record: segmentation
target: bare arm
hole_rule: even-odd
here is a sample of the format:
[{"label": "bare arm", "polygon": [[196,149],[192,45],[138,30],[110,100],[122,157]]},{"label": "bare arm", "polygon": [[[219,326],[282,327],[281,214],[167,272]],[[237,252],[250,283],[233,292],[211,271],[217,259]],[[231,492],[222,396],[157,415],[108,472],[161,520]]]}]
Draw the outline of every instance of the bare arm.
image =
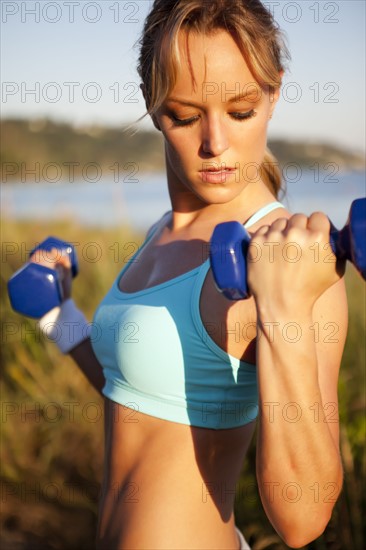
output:
[{"label": "bare arm", "polygon": [[105,379],[102,367],[96,357],[92,347],[90,337],[71,350],[70,355],[94,388],[102,395],[102,390],[105,383]]},{"label": "bare arm", "polygon": [[[68,352],[88,380],[97,391],[101,393],[105,380],[102,367],[97,359],[91,344],[90,337],[82,341]],[[54,249],[46,255],[42,254],[34,254],[30,259],[32,262],[47,266],[58,271],[62,286],[64,300],[71,298],[72,283],[71,266],[69,257],[60,255],[58,250]]]},{"label": "bare arm", "polygon": [[[323,262],[323,257],[317,266],[308,256],[303,263],[281,265],[282,276],[267,264],[268,280],[264,288],[272,288],[272,292],[258,292],[256,300],[260,335],[257,345],[257,356],[260,408],[257,454],[257,475],[262,502],[270,521],[287,544],[292,547],[301,547],[318,537],[325,529],[342,486],[342,470],[338,439],[338,416],[337,385],[338,373],[347,330],[347,306],[343,280],[337,281],[334,266]],[[281,237],[277,234],[267,233],[267,242],[301,242],[303,254],[315,241],[319,241],[322,236],[309,234],[305,237],[290,233]],[[336,326],[337,337],[327,342],[326,326]],[[334,285],[324,289],[329,284]]]}]

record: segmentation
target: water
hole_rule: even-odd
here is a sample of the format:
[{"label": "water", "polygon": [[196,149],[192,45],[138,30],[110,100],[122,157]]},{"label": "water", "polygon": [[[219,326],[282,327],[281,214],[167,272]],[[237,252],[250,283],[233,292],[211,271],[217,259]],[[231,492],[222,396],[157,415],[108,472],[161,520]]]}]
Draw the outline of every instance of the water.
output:
[{"label": "water", "polygon": [[[164,174],[139,174],[139,180],[134,183],[128,182],[101,181],[96,183],[82,182],[68,183],[14,183],[0,185],[0,191],[2,219],[29,220],[41,220],[72,219],[84,226],[109,227],[127,224],[138,230],[144,231],[171,207]],[[346,221],[350,203],[356,198],[366,196],[366,174],[362,172],[350,172],[332,176],[328,173],[319,174],[309,171],[300,173],[288,174],[287,195],[282,201],[292,212],[302,212],[308,215],[315,210],[325,211],[336,227],[342,227]]]}]

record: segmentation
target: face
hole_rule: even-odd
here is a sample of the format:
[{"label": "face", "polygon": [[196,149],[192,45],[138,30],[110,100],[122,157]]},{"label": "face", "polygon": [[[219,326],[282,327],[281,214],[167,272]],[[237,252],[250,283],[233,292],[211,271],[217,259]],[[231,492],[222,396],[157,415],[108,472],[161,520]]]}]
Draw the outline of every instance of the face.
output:
[{"label": "face", "polygon": [[181,60],[176,85],[154,117],[154,123],[163,133],[165,140],[168,182],[172,198],[182,196],[186,199],[210,204],[228,203],[255,186],[262,185],[258,169],[263,159],[266,147],[268,122],[278,98],[278,92],[274,94],[260,88],[250,71],[238,47],[232,37],[223,30],[213,35],[188,34],[181,33],[179,40]]}]

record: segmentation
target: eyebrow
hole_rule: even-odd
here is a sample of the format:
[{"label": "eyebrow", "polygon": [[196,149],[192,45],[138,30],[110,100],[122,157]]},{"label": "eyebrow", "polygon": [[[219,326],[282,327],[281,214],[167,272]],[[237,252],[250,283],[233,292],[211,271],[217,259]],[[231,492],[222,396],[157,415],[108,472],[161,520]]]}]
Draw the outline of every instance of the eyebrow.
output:
[{"label": "eyebrow", "polygon": [[247,92],[243,94],[239,94],[228,100],[228,103],[232,103],[244,100],[248,97],[256,96],[254,97],[259,98],[260,98],[262,94],[262,92],[260,88],[256,88],[256,89]]},{"label": "eyebrow", "polygon": [[[238,94],[226,101],[230,104],[245,100],[248,97],[255,97],[260,99],[262,93],[260,88],[256,88],[255,90],[248,91],[243,94]],[[170,97],[165,101],[179,103],[183,105],[191,106],[199,108],[201,106],[194,102],[186,100]],[[226,94],[227,96],[227,91]]]}]

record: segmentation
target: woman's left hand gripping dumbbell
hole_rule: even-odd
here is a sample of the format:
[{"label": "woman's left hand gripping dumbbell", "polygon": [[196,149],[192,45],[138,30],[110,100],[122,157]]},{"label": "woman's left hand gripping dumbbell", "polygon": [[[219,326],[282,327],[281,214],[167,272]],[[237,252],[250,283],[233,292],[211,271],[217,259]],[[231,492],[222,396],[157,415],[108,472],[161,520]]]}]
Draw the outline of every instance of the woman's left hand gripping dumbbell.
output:
[{"label": "woman's left hand gripping dumbbell", "polygon": [[345,269],[345,260],[336,258],[329,240],[331,225],[329,218],[321,212],[316,212],[308,217],[302,214],[295,214],[289,219],[279,218],[269,226],[263,226],[255,232],[249,244],[248,253],[248,283],[259,310],[270,311],[274,314],[283,311],[311,311],[315,303],[323,293],[343,276]]},{"label": "woman's left hand gripping dumbbell", "polygon": [[78,264],[75,249],[71,244],[53,237],[49,237],[31,251],[29,261],[11,277],[8,283],[8,290],[11,303],[14,310],[26,316],[38,319],[40,329],[51,340],[56,343],[62,353],[68,353],[90,335],[90,326],[82,312],[78,310],[71,297],[72,278],[78,274]]}]

